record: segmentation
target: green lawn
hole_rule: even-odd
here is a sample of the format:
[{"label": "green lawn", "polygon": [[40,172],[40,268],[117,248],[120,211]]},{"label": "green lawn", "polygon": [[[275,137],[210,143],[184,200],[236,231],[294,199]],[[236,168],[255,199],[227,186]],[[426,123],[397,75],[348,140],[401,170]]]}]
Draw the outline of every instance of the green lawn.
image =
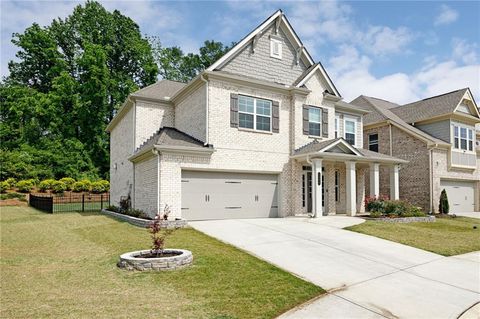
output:
[{"label": "green lawn", "polygon": [[[437,218],[435,223],[387,223],[372,221],[366,221],[365,223],[345,228],[357,232],[382,238],[422,249],[446,256],[456,255],[480,250],[480,219],[463,217],[455,218]],[[472,228],[476,225],[477,229]]]},{"label": "green lawn", "polygon": [[178,230],[167,243],[168,247],[190,249],[194,255],[194,264],[188,268],[172,272],[152,273],[124,271],[115,267],[120,253],[149,248],[149,236],[145,230],[95,213],[76,213],[46,214],[27,207],[0,207],[1,245],[1,303],[0,318],[217,318],[272,318],[293,307],[323,293],[321,288],[306,282],[252,256],[191,229]]}]

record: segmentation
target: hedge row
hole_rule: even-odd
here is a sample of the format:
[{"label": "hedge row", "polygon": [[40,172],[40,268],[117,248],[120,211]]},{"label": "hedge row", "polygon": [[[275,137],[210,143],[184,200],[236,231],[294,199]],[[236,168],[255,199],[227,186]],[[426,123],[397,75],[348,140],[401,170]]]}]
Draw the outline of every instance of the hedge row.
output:
[{"label": "hedge row", "polygon": [[101,193],[109,191],[110,185],[107,180],[92,181],[85,179],[78,181],[72,178],[66,177],[59,180],[49,179],[41,181],[33,179],[17,181],[12,178],[10,178],[4,181],[0,182],[0,192],[4,192],[9,189],[17,188],[19,192],[28,193],[36,186],[42,192],[50,191],[54,193],[63,193],[64,191],[83,192]]}]

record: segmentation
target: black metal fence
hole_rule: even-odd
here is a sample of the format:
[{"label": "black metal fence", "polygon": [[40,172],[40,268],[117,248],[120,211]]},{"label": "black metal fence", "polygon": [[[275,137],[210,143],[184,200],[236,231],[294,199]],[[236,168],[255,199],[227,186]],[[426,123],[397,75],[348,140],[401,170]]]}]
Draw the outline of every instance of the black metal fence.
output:
[{"label": "black metal fence", "polygon": [[110,202],[109,193],[101,194],[82,194],[70,193],[68,194],[54,196],[45,194],[46,195],[29,195],[29,202],[30,206],[49,213],[68,212],[78,212],[99,211],[108,206]]}]

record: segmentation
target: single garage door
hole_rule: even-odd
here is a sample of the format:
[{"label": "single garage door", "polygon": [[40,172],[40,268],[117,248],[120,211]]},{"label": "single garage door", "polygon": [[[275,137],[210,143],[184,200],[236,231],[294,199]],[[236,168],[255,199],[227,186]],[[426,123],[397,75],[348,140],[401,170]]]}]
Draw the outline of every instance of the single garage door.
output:
[{"label": "single garage door", "polygon": [[188,220],[224,219],[245,218],[257,218],[276,217],[278,213],[277,199],[278,175],[233,173],[217,172],[182,171],[182,217]]},{"label": "single garage door", "polygon": [[467,212],[474,212],[474,182],[463,181],[441,180],[441,188],[446,190],[449,202],[450,208],[450,213]]}]

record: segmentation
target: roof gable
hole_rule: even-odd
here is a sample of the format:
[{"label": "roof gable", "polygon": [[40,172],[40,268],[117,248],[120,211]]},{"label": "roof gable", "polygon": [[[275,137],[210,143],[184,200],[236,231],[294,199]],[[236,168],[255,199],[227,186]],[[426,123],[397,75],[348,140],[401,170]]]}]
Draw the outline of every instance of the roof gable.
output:
[{"label": "roof gable", "polygon": [[475,117],[480,118],[480,114],[478,108],[472,95],[470,89],[467,89],[462,98],[455,109],[454,112],[459,112],[468,114]]},{"label": "roof gable", "polygon": [[329,89],[328,92],[336,96],[341,97],[339,92],[333,83],[320,62],[313,65],[309,68],[304,71],[304,72],[292,85],[296,87],[301,87],[307,83],[315,74],[318,74],[324,81],[326,85]]}]

